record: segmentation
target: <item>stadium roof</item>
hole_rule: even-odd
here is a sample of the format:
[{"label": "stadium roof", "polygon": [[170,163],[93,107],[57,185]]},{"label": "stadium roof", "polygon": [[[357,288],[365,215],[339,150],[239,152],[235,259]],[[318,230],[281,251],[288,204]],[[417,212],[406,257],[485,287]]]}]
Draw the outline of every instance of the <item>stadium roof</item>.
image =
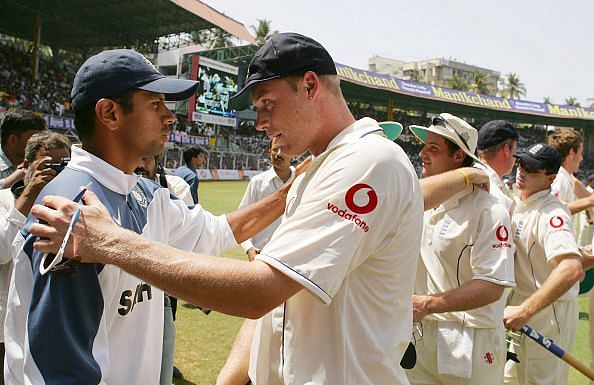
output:
[{"label": "stadium roof", "polygon": [[255,40],[243,24],[219,12],[198,0],[6,0],[3,4],[0,14],[0,33],[28,40],[34,40],[36,15],[40,15],[41,25],[41,44],[79,51],[90,48],[124,46],[128,47],[151,43],[158,37],[173,34],[196,31],[218,27],[248,43],[255,44]]}]

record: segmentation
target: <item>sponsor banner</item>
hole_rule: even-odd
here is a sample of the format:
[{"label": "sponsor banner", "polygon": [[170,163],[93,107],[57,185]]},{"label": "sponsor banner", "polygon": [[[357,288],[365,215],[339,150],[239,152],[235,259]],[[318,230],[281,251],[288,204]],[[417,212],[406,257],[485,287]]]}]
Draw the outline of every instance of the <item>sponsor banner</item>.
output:
[{"label": "sponsor banner", "polygon": [[389,75],[379,74],[362,70],[336,63],[337,72],[341,79],[368,87],[386,90],[408,95],[467,105],[468,106],[553,117],[594,120],[594,109],[572,106],[549,104],[519,100],[515,100],[478,94],[472,92],[460,91],[422,83],[418,83],[395,78]]},{"label": "sponsor banner", "polygon": [[169,135],[169,142],[184,144],[191,144],[201,146],[207,146],[209,142],[208,137],[188,135],[185,131],[172,130]]},{"label": "sponsor banner", "polygon": [[250,179],[255,176],[259,174],[264,171],[256,170],[242,170],[243,175],[249,179]]},{"label": "sponsor banner", "polygon": [[240,176],[238,170],[222,169],[217,169],[218,179],[221,180],[240,180]]},{"label": "sponsor banner", "polygon": [[199,179],[200,180],[212,180],[213,178],[211,171],[212,170],[206,169],[197,169],[196,172]]},{"label": "sponsor banner", "polygon": [[232,127],[236,127],[236,118],[232,117],[227,117],[208,114],[194,111],[192,114],[192,120],[205,123],[214,124]]}]

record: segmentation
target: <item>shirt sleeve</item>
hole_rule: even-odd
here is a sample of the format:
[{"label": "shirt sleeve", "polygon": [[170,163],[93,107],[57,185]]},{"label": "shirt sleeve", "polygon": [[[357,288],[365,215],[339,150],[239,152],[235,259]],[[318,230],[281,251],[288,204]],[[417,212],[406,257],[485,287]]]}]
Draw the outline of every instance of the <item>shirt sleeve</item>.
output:
[{"label": "shirt sleeve", "polygon": [[6,264],[12,260],[12,244],[17,233],[24,224],[26,219],[24,215],[19,212],[14,206],[14,204],[10,204],[4,200],[7,199],[14,199],[11,193],[9,197],[4,196],[0,197],[0,264]]},{"label": "shirt sleeve", "polygon": [[568,211],[564,205],[553,206],[549,205],[542,208],[542,214],[538,226],[538,235],[539,241],[544,247],[545,253],[547,260],[553,267],[557,264],[555,258],[560,255],[565,254],[574,254],[581,257],[572,228],[572,223]]},{"label": "shirt sleeve", "polygon": [[155,191],[155,196],[147,209],[148,216],[152,218],[160,218],[161,226],[157,226],[146,229],[144,234],[147,238],[162,242],[183,250],[190,250],[209,255],[217,255],[224,250],[237,246],[233,233],[224,215],[217,216],[203,209],[201,205],[189,207],[179,199],[170,199],[168,190],[163,188]]},{"label": "shirt sleeve", "polygon": [[182,200],[185,204],[189,206],[194,205],[193,198],[191,194],[190,187],[182,178],[170,175],[166,175],[168,186],[173,195]]},{"label": "shirt sleeve", "polygon": [[[259,200],[256,193],[258,191],[257,184],[257,179],[252,178],[248,184],[238,208],[242,208],[247,206]],[[246,251],[253,247],[253,244],[251,238],[240,244],[244,251]]]},{"label": "shirt sleeve", "polygon": [[495,202],[496,198],[489,196],[494,201],[492,206],[481,210],[475,238],[471,249],[470,262],[473,273],[473,279],[478,279],[488,281],[499,285],[512,287],[515,286],[514,269],[514,248],[511,231],[511,225],[509,216],[505,208],[502,204]]},{"label": "shirt sleeve", "polygon": [[[320,159],[316,159],[306,174],[298,177],[288,194],[285,218],[270,240],[256,258],[267,263],[302,285],[326,304],[330,303],[347,276],[370,256],[371,250],[366,247],[366,241],[372,239],[375,246],[385,238],[385,233],[392,230],[404,206],[410,204],[416,178],[405,164],[398,164],[399,158],[392,154],[386,155],[385,150],[395,153],[395,149],[382,147],[375,148],[360,144],[349,146],[332,154],[319,166]],[[389,222],[381,222],[389,218]]]}]

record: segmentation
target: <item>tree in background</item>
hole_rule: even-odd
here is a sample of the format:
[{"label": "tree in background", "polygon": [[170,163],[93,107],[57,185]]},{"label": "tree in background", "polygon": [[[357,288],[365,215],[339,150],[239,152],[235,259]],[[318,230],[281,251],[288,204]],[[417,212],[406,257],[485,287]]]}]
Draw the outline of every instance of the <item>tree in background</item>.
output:
[{"label": "tree in background", "polygon": [[195,31],[191,33],[192,39],[196,43],[208,48],[209,49],[214,49],[221,48],[230,47],[234,45],[230,38],[231,34],[219,28],[215,28],[207,29],[208,30]]},{"label": "tree in background", "polygon": [[491,86],[488,81],[488,78],[485,72],[475,71],[473,76],[473,80],[470,86],[470,90],[473,92],[486,95],[492,95]]},{"label": "tree in background", "polygon": [[581,106],[580,103],[576,97],[571,96],[567,98],[564,100],[565,105],[571,106],[575,106],[577,107]]},{"label": "tree in background", "polygon": [[543,99],[543,103],[548,104],[555,104],[552,102],[552,98],[547,96],[548,97],[544,97]]},{"label": "tree in background", "polygon": [[508,73],[504,82],[503,96],[507,97],[510,99],[517,99],[521,96],[526,96],[526,87],[521,81],[516,73]]},{"label": "tree in background", "polygon": [[263,45],[269,38],[279,32],[276,30],[272,30],[271,26],[272,22],[266,19],[257,19],[258,24],[257,27],[253,25],[249,26],[255,34],[256,41],[259,46]]},{"label": "tree in background", "polygon": [[409,80],[413,82],[421,83],[424,80],[419,70],[413,70]]},{"label": "tree in background", "polygon": [[462,91],[468,91],[470,88],[469,84],[466,81],[466,80],[461,77],[459,77],[455,75],[451,77],[453,78],[448,79],[447,83],[449,88]]}]

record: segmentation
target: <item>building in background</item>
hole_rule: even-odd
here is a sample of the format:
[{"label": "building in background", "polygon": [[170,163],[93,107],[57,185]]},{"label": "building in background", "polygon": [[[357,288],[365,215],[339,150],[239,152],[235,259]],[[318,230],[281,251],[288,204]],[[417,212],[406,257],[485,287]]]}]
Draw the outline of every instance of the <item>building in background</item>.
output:
[{"label": "building in background", "polygon": [[496,95],[498,90],[498,84],[501,76],[500,72],[493,70],[464,63],[449,59],[437,58],[422,61],[408,62],[379,56],[375,55],[369,59],[369,70],[381,74],[388,74],[392,76],[406,80],[430,84],[437,86],[451,88],[451,79],[457,77],[463,80],[470,86],[474,81],[475,73],[479,72],[484,74],[484,80],[487,85],[489,90],[488,95]]}]

